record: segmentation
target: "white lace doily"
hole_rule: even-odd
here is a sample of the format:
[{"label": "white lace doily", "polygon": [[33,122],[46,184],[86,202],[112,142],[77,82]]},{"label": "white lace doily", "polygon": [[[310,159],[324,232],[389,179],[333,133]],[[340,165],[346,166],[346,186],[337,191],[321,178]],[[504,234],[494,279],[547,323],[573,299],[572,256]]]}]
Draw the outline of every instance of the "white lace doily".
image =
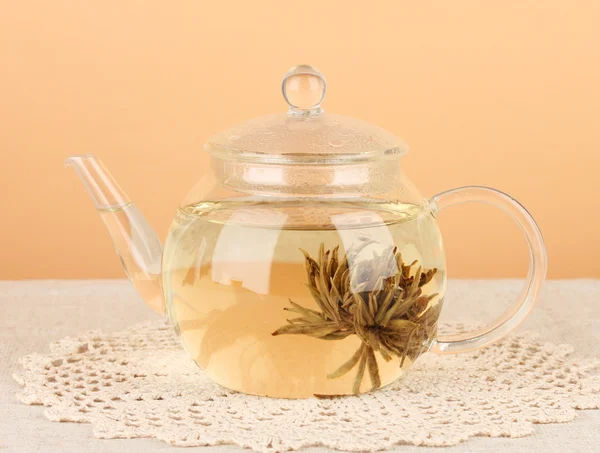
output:
[{"label": "white lace doily", "polygon": [[533,433],[533,423],[554,423],[574,420],[577,409],[600,409],[600,376],[592,372],[600,364],[595,360],[577,360],[571,357],[572,347],[540,342],[531,334],[513,335],[501,342],[474,353],[442,357],[427,354],[419,359],[406,378],[385,389],[361,396],[330,399],[285,400],[254,397],[230,391],[210,382],[184,353],[170,327],[161,322],[135,326],[116,334],[90,332],[77,338],[66,338],[52,345],[50,355],[32,354],[21,359],[24,371],[14,378],[24,387],[18,398],[24,404],[44,404],[46,417],[51,420],[92,423],[95,436],[102,438],[154,437],[177,446],[235,444],[262,452],[293,450],[308,446],[324,446],[340,450],[361,451],[381,450],[400,444],[439,446],[453,445],[472,436],[523,436]]}]

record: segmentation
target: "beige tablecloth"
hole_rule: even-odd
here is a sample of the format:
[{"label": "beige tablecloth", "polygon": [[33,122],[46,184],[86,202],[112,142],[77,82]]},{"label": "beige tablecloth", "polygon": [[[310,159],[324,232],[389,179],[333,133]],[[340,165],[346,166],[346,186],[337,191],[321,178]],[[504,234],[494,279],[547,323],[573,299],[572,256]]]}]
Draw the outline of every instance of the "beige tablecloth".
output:
[{"label": "beige tablecloth", "polygon": [[[124,440],[101,440],[93,438],[90,425],[48,422],[42,415],[43,408],[20,405],[13,396],[20,388],[10,375],[19,368],[18,358],[32,352],[47,352],[49,342],[90,329],[100,329],[109,332],[121,329],[128,325],[158,317],[141,303],[128,282],[120,280],[97,281],[42,281],[0,282],[0,356],[2,363],[0,374],[0,452],[123,452],[132,453],[170,450],[174,448],[155,440],[144,439]],[[559,280],[548,282],[539,303],[530,317],[519,329],[538,331],[543,339],[572,344],[580,355],[600,357],[600,280]],[[520,439],[476,438],[457,446],[444,449],[400,446],[393,451],[424,453],[489,452],[600,452],[600,411],[582,411],[575,422],[561,425],[538,425],[536,435]],[[468,323],[493,319],[518,293],[521,283],[513,280],[451,280],[449,286],[442,320],[456,320]],[[237,446],[195,448],[184,451],[224,452],[244,451]],[[453,298],[453,287],[461,294],[471,294],[467,301]],[[312,448],[304,451],[324,452],[324,449]]]}]

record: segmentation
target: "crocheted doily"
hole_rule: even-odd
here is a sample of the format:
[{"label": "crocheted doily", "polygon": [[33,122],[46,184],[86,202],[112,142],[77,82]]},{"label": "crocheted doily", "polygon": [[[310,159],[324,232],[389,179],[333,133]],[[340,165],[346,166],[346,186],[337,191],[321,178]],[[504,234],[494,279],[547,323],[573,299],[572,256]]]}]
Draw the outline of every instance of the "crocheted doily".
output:
[{"label": "crocheted doily", "polygon": [[235,444],[262,452],[293,450],[308,446],[324,446],[340,450],[361,451],[381,450],[400,444],[439,446],[453,445],[472,436],[517,437],[533,433],[533,424],[565,422],[575,419],[577,409],[600,409],[600,375],[591,372],[600,364],[595,360],[577,360],[571,357],[571,346],[540,342],[532,334],[516,334],[494,345],[473,353],[442,357],[426,354],[420,358],[404,379],[382,390],[360,396],[329,399],[284,400],[254,397],[227,390],[211,382],[184,353],[170,327],[161,322],[135,326],[115,334],[90,332],[76,338],[66,338],[52,345],[48,355],[32,354],[20,359],[25,370],[14,378],[24,387],[18,398],[22,403],[46,405],[45,416],[52,421],[88,422],[93,425],[94,435],[100,438],[154,437],[177,446]]}]

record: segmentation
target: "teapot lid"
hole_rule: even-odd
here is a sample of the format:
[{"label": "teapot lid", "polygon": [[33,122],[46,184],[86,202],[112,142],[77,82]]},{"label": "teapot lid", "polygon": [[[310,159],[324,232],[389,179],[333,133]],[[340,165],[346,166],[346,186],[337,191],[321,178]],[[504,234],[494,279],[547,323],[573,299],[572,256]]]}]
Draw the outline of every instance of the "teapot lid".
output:
[{"label": "teapot lid", "polygon": [[364,121],[344,116],[326,113],[321,106],[327,88],[324,76],[316,69],[307,65],[300,65],[289,70],[285,75],[282,82],[282,90],[283,96],[289,107],[287,113],[272,114],[252,119],[236,125],[211,137],[205,145],[205,150],[222,159],[261,162],[265,163],[320,164],[351,163],[402,155],[408,148],[398,137],[383,129]]}]

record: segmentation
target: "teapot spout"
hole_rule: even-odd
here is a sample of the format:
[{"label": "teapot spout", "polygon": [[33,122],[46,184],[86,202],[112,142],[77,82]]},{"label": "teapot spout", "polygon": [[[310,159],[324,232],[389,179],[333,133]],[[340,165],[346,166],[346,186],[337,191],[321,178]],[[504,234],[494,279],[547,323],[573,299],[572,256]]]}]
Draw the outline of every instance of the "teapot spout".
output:
[{"label": "teapot spout", "polygon": [[164,314],[164,305],[162,293],[161,276],[162,245],[157,235],[137,208],[106,169],[100,160],[92,155],[78,155],[69,157],[65,162],[65,166],[74,168],[87,190],[94,203],[112,238],[118,255],[129,279],[144,301],[154,310],[160,314]]}]

